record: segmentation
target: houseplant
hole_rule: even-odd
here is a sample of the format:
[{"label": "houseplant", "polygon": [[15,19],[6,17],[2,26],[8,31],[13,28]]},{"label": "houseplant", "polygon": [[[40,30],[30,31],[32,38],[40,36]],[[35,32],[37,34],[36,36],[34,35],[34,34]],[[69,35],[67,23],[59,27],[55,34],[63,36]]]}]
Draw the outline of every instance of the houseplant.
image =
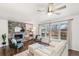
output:
[{"label": "houseplant", "polygon": [[3,41],[2,44],[5,45],[6,43],[6,33],[4,33],[3,35],[2,33],[2,37]]}]

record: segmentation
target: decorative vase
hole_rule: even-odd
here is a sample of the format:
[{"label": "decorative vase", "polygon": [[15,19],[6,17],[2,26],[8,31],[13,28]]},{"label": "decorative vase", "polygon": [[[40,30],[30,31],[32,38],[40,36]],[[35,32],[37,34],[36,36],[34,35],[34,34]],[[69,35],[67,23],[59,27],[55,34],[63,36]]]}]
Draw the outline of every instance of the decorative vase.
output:
[{"label": "decorative vase", "polygon": [[6,42],[2,42],[3,46],[3,48],[6,47]]}]

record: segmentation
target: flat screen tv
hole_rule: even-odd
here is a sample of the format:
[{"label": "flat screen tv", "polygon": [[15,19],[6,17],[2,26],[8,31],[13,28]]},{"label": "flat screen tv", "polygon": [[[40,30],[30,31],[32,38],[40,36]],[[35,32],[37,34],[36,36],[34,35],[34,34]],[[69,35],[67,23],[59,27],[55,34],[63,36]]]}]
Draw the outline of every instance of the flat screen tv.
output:
[{"label": "flat screen tv", "polygon": [[14,36],[16,40],[17,39],[22,39],[23,37],[23,35],[21,34],[16,35]]}]

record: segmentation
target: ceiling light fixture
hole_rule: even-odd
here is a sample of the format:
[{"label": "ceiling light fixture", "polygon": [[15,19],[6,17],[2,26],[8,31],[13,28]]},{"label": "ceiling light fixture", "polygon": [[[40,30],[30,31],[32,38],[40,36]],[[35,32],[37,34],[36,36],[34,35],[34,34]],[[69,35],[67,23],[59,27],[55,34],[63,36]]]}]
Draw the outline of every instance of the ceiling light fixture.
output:
[{"label": "ceiling light fixture", "polygon": [[48,12],[48,15],[51,16],[52,14],[52,12]]}]

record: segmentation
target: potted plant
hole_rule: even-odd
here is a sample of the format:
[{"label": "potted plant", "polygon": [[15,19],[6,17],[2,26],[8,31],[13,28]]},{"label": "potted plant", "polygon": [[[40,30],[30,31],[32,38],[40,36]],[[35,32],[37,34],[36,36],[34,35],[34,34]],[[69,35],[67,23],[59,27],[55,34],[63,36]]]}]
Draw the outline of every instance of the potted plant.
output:
[{"label": "potted plant", "polygon": [[6,33],[4,33],[3,35],[2,33],[2,37],[3,41],[2,44],[5,45],[6,43]]}]

